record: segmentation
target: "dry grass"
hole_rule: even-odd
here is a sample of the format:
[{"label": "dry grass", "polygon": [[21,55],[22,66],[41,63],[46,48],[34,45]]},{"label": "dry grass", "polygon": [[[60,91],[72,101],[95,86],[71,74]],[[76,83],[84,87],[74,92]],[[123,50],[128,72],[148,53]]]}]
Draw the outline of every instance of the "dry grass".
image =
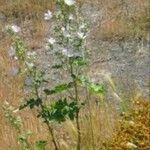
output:
[{"label": "dry grass", "polygon": [[[94,139],[94,143],[98,148],[101,141],[105,140],[111,136],[115,126],[115,122],[114,117],[111,116],[116,112],[112,109],[108,109],[108,107],[99,107],[95,101],[92,105],[91,112],[90,113],[87,108],[82,112],[81,120],[82,128],[82,140],[83,150],[90,149],[93,144],[93,138],[90,136],[93,131]],[[0,88],[0,105],[2,106],[7,100],[12,106],[17,106],[24,97],[23,86],[23,77],[18,75],[19,76],[12,76],[10,73],[12,67],[20,65],[16,61],[8,57],[7,51],[10,45],[11,41],[8,39],[2,42],[0,49],[1,54],[0,57],[0,73],[0,77],[1,81]],[[46,140],[50,141],[47,131],[46,127],[42,125],[43,123],[37,119],[34,111],[24,110],[18,114],[22,119],[24,123],[22,131],[23,132],[30,130],[34,133],[29,139],[32,144],[37,140]],[[1,144],[0,150],[16,150],[21,145],[17,142],[17,138],[16,131],[12,127],[7,121],[5,117],[1,106],[0,111],[1,112],[0,119],[1,124],[0,127],[0,146]],[[73,122],[68,121],[60,126],[56,127],[56,134],[64,150],[74,148],[76,144],[75,142],[77,137],[77,132],[76,127]],[[51,141],[47,148],[47,150],[52,150],[53,145]],[[91,119],[86,117],[91,113]],[[7,43],[3,42],[7,40]],[[90,122],[91,126],[88,126]],[[91,127],[94,129],[91,131]]]},{"label": "dry grass", "polygon": [[135,38],[144,38],[149,36],[150,30],[150,17],[149,8],[150,4],[148,0],[143,1],[139,0],[130,0],[123,2],[123,0],[114,0],[108,1],[110,0],[106,0],[104,1],[99,1],[93,2],[99,6],[100,11],[102,8],[103,12],[103,18],[102,22],[100,22],[96,29],[95,29],[93,33],[97,39],[104,40],[116,40],[124,38],[130,38],[128,37]]},{"label": "dry grass", "polygon": [[[115,40],[119,39],[133,37],[131,38],[140,37],[138,38],[148,37],[150,29],[150,25],[149,4],[149,0],[144,0],[144,2],[140,0],[129,0],[125,2],[122,0],[110,0],[112,1],[107,0],[103,1],[99,0],[88,1],[90,0],[82,1],[84,0],[77,0],[80,2],[81,6],[85,4],[91,5],[91,7],[97,8],[103,12],[103,21],[99,23],[99,25],[94,29],[93,34],[97,39],[106,40]],[[25,30],[25,34],[23,34],[29,41],[33,40],[31,47],[38,47],[38,43],[41,43],[46,34],[47,30],[47,26],[43,20],[43,16],[44,12],[48,10],[48,9],[53,10],[55,9],[53,1],[46,0],[40,1],[42,0],[27,0],[23,1],[19,0],[13,0],[15,1],[10,0],[4,1],[5,0],[0,0],[0,13],[3,19],[0,23],[0,29],[2,29],[6,23],[16,23],[20,26]],[[132,8],[130,7],[132,3]]]},{"label": "dry grass", "polygon": [[24,20],[25,19],[31,19],[31,20],[35,18],[38,19],[45,10],[52,8],[53,4],[53,2],[48,0],[42,0],[44,1],[38,0],[24,0],[26,1],[18,0],[0,0],[0,12],[5,15],[5,16],[7,20],[17,18],[15,19],[20,19],[20,21]]},{"label": "dry grass", "polygon": [[[11,69],[11,66],[16,65],[15,62],[13,62],[7,58],[7,55],[5,49],[8,45],[7,44],[9,43],[3,43],[3,46],[1,43],[0,51],[1,55],[0,56],[0,92],[0,105],[2,106],[6,100],[10,102],[10,103],[14,105],[18,103],[19,98],[21,98],[21,94],[22,92],[20,91],[21,83],[22,83],[20,79],[16,78],[12,78],[9,74],[9,70]],[[9,149],[9,147],[12,149],[10,141],[14,147],[15,149],[15,145],[13,143],[16,143],[15,138],[13,138],[15,135],[12,129],[6,121],[4,117],[4,115],[2,111],[2,109],[0,106],[0,123],[1,121],[0,130],[1,135],[0,137],[1,145],[1,149]],[[11,138],[8,138],[9,134]],[[8,144],[5,143],[9,142],[8,143]]]},{"label": "dry grass", "polygon": [[[98,105],[96,101],[91,101],[92,104],[91,107],[85,108],[84,109],[80,114],[81,131],[82,137],[82,150],[89,150],[93,149],[93,147],[97,150],[101,147],[101,145],[104,141],[106,142],[107,140],[112,138],[113,133],[115,133],[118,125],[119,118],[118,114],[115,109],[114,106],[105,104],[102,106]],[[66,145],[68,145],[68,150],[73,149],[75,149],[76,143],[75,143],[77,136],[77,132],[76,127],[74,123],[70,121],[67,121],[67,122],[63,124],[63,127],[59,134],[63,132],[67,134],[62,134],[65,136],[60,140],[65,141]]]},{"label": "dry grass", "polygon": [[[141,106],[143,108],[142,111],[138,111],[137,115],[134,110],[127,116],[134,118],[136,126],[132,128],[133,133],[130,138],[128,134],[125,133],[130,129],[124,125],[127,119],[123,117],[123,120],[119,126],[118,121],[119,117],[113,106],[109,107],[108,106],[102,107],[98,106],[96,103],[92,103],[91,112],[85,108],[85,109],[81,118],[82,130],[82,143],[83,147],[82,150],[92,150],[93,142],[97,150],[98,150],[102,143],[104,143],[108,146],[106,150],[112,149],[113,150],[120,150],[125,148],[120,145],[124,145],[127,140],[135,137],[139,130],[141,130],[144,137],[143,140],[139,140],[138,144],[141,148],[144,141],[144,145],[145,150],[148,143],[148,139],[147,141],[149,131],[146,124],[148,119],[148,104],[144,102],[137,104],[135,108],[141,110]],[[123,14],[120,14],[120,9],[121,9],[119,0],[107,0],[103,1],[95,0],[91,1],[87,0],[86,3],[93,5],[97,4],[105,10],[105,19],[104,23],[99,26],[93,33],[95,37],[99,38],[103,40],[114,39],[114,37],[127,37],[131,35],[145,36],[148,32],[150,27],[149,20],[148,5],[148,0],[143,1],[139,0],[129,0],[128,5],[131,3],[136,3],[135,11],[130,19]],[[4,15],[5,21],[0,23],[0,30],[9,22],[16,22],[22,26],[24,30],[27,44],[31,49],[36,49],[41,41],[45,36],[47,31],[46,26],[42,19],[43,17],[43,13],[48,9],[54,10],[53,2],[49,0],[6,0],[0,0],[0,14]],[[0,42],[0,106],[7,100],[11,105],[16,106],[24,96],[23,91],[23,78],[19,76],[13,78],[10,74],[10,71],[13,66],[19,66],[16,61],[12,60],[8,57],[7,50],[10,45],[9,39],[5,39],[4,35],[0,34],[1,41]],[[48,139],[47,131],[45,127],[41,125],[42,123],[35,117],[35,113],[28,110],[26,110],[19,114],[22,118],[24,122],[24,126],[23,130],[25,131],[30,130],[34,132],[30,139],[31,143],[34,141],[41,139],[44,140]],[[6,120],[2,111],[1,107],[0,108],[0,150],[16,150],[18,143],[16,139],[16,135],[15,131]],[[64,150],[70,150],[70,146],[74,149],[77,133],[74,123],[68,121],[57,129],[57,135]],[[113,142],[111,139],[109,144],[106,140],[110,139],[115,131],[117,125],[124,129],[120,131],[114,136]],[[46,150],[53,150],[52,142]],[[91,113],[91,119],[86,116]],[[63,134],[65,130],[68,134]],[[94,136],[92,137],[92,132]],[[30,24],[31,28],[29,29]]]},{"label": "dry grass", "polygon": [[[114,116],[118,116],[115,113],[114,108],[110,109],[110,107],[100,107],[93,100],[90,112],[86,107],[81,114],[82,134],[82,145],[84,145],[82,149],[84,150],[90,149],[93,144],[93,140],[96,147],[99,147],[99,144],[111,137],[111,136],[114,131],[116,124],[117,126]],[[1,101],[0,105],[2,106],[6,100],[13,106],[17,106],[24,97],[23,90],[23,78],[20,76],[11,77],[10,72],[12,66],[17,66],[18,64],[13,60],[8,57],[7,50],[9,48],[10,42],[2,44],[0,50],[1,54],[0,59],[1,64],[1,69],[0,80],[1,78],[0,91],[1,91],[0,96]],[[46,140],[50,141],[47,131],[46,127],[42,125],[42,122],[37,119],[34,111],[26,110],[16,115],[22,116],[21,117],[24,122],[24,126],[22,132],[30,130],[34,133],[29,140],[32,143],[39,139]],[[0,146],[1,144],[0,150],[16,150],[20,145],[17,141],[17,137],[16,132],[7,121],[1,108],[0,123],[1,121],[0,130],[1,135],[0,138]],[[68,121],[55,129],[57,130],[56,134],[64,150],[68,150],[72,147],[73,150],[76,144],[77,131],[75,124],[72,122]],[[49,150],[53,150],[51,141],[47,149]],[[91,119],[87,117],[91,112]],[[93,137],[91,136],[91,132],[93,132]],[[92,126],[92,131],[91,129]]]},{"label": "dry grass", "polygon": [[[12,76],[11,74],[11,70],[14,66],[15,67],[20,65],[14,59],[10,59],[8,56],[7,50],[9,49],[11,41],[8,39],[2,42],[1,41],[0,50],[0,98],[0,124],[0,150],[16,150],[19,145],[17,138],[16,132],[12,127],[7,121],[5,117],[2,108],[3,104],[4,106],[5,101],[9,102],[12,106],[16,107],[24,97],[24,93],[23,89],[24,83],[23,77],[19,75],[17,76]],[[42,132],[46,132],[47,128],[41,125],[42,124],[35,116],[34,112],[31,112],[27,110],[18,114],[22,119],[25,122],[22,131],[23,132],[30,130],[34,133],[31,139],[31,141],[33,141],[41,139],[47,139],[47,135],[46,134],[43,136]]]}]

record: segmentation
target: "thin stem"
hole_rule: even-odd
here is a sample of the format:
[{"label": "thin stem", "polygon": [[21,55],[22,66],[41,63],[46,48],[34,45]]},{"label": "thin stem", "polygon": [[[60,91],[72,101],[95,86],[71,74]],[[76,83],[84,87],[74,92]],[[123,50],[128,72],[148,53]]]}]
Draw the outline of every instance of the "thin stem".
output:
[{"label": "thin stem", "polygon": [[[78,137],[77,146],[77,150],[80,150],[81,148],[81,135],[80,128],[79,115],[79,110],[76,114],[76,121],[77,127]],[[74,81],[75,95],[75,97],[78,105],[78,94],[77,85],[76,81]]]},{"label": "thin stem", "polygon": [[[53,129],[50,125],[48,121],[49,120],[45,120],[45,124],[46,124],[49,132],[52,138],[52,141],[55,147],[55,150],[60,150],[60,149],[54,135]],[[39,92],[38,93],[38,89],[35,85],[35,93],[37,98],[40,99]],[[40,103],[41,110],[44,111],[44,106],[41,104]]]},{"label": "thin stem", "polygon": [[[45,124],[47,125],[48,129],[49,132],[52,138],[52,141],[55,147],[55,150],[60,150],[60,149],[54,135],[53,128],[52,128],[47,120],[45,120]],[[43,106],[41,104],[41,108],[43,111]]]},{"label": "thin stem", "polygon": [[[81,148],[81,132],[79,118],[79,111],[77,111],[76,115],[76,119],[77,131],[78,135],[77,142],[77,148],[75,149],[80,150]],[[71,61],[70,64],[70,72],[73,79],[74,85],[75,95],[75,99],[77,103],[77,106],[79,102],[78,93],[78,89],[76,88],[78,88],[76,80],[74,77],[73,68]]]}]

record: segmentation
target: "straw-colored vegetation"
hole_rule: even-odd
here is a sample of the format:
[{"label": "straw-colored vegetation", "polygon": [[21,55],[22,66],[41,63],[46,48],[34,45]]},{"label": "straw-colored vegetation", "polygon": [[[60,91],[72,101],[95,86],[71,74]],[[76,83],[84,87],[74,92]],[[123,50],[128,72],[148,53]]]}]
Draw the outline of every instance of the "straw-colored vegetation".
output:
[{"label": "straw-colored vegetation", "polygon": [[[127,144],[130,142],[136,145],[138,150],[150,150],[149,138],[150,133],[149,110],[150,110],[149,101],[140,98],[136,98],[133,100],[129,99],[130,105],[129,110],[120,115],[115,108],[115,104],[110,104],[104,103],[100,106],[95,96],[92,96],[90,104],[90,109],[85,107],[81,112],[82,144],[82,150],[126,150],[135,149]],[[2,21],[0,20],[0,30],[3,30],[4,26],[8,23],[16,22],[24,29],[24,33],[23,37],[28,47],[35,51],[40,46],[44,37],[47,35],[48,28],[43,19],[43,13],[49,9],[53,11],[55,6],[53,1],[47,0],[0,0],[0,19],[2,17]],[[17,61],[10,59],[7,53],[7,50],[10,46],[11,40],[2,33],[0,33],[0,150],[17,150],[22,146],[18,143],[16,130],[12,127],[5,117],[4,112],[1,107],[7,100],[12,106],[17,107],[20,101],[24,99],[24,78],[20,75],[16,77],[11,75],[12,67],[20,65]],[[86,0],[85,1],[90,4],[97,3],[105,9],[106,13],[105,22],[95,29],[92,34],[97,38],[104,40],[111,40],[115,38],[127,38],[128,36],[144,38],[148,36],[148,31],[150,27],[150,18],[148,8],[148,6],[143,4],[141,0],[130,0],[130,3],[136,3],[135,12],[131,18],[125,15],[120,13],[121,9],[121,5],[118,0],[103,0],[105,1],[97,0],[90,1]],[[32,145],[37,139],[50,141],[47,131],[47,127],[35,117],[37,112],[26,109],[16,115],[21,116],[23,122],[23,126],[20,132],[24,133],[30,130],[34,133],[29,138],[29,143]],[[73,150],[76,144],[77,131],[75,123],[68,120],[60,125],[56,126],[56,136],[63,150],[70,150],[70,146]],[[53,143],[47,144],[46,150],[53,150]],[[83,4],[85,0],[79,0]],[[149,4],[147,0],[145,0],[145,4]],[[87,117],[89,113],[91,117]],[[108,17],[112,19],[107,19]]]}]

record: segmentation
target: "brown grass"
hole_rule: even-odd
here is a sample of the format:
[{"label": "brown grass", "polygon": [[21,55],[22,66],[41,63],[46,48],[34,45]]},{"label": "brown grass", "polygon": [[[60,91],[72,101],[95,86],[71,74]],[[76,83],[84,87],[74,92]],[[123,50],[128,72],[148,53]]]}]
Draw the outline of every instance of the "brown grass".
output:
[{"label": "brown grass", "polygon": [[[87,108],[81,113],[82,135],[82,145],[84,145],[82,149],[85,150],[91,147],[93,143],[93,139],[90,133],[93,132],[95,144],[97,148],[101,142],[106,140],[111,137],[116,125],[114,118],[117,114],[116,115],[113,106],[111,110],[107,105],[107,107],[100,107],[93,100],[90,113]],[[0,98],[1,100],[0,105],[2,106],[6,100],[7,101],[16,108],[24,96],[23,91],[23,79],[21,76],[13,77],[9,74],[12,66],[19,65],[15,61],[10,59],[7,55],[7,50],[10,44],[8,43],[3,44],[1,48],[0,47],[1,53],[0,59],[1,65],[1,72],[0,77],[1,81],[0,88]],[[31,143],[35,142],[37,140],[46,140],[51,141],[48,136],[46,126],[42,125],[43,123],[36,118],[36,112],[28,110],[24,110],[16,115],[22,116],[21,117],[24,122],[24,125],[22,131],[23,132],[30,130],[34,133],[29,139]],[[20,145],[17,141],[17,137],[16,132],[12,126],[8,123],[1,108],[0,123],[1,121],[0,128],[0,146],[1,144],[0,150],[10,149],[11,150],[16,150]],[[74,150],[77,133],[76,128],[73,122],[67,121],[67,122],[56,128],[57,132],[56,134],[64,150],[68,148],[69,149],[72,147]],[[49,147],[48,145],[47,150],[52,150],[53,145],[50,141]],[[91,121],[87,116],[91,113]],[[92,126],[93,130],[91,131],[91,127]],[[91,123],[91,126],[88,125]]]},{"label": "brown grass", "polygon": [[[149,5],[150,7],[149,0],[140,1],[142,0],[131,0],[124,2],[121,0],[110,0],[112,1],[107,0],[103,1],[95,0],[91,1],[87,0],[86,1],[80,0],[77,1],[81,3],[81,6],[85,4],[86,3],[92,7],[96,7],[101,10],[102,8],[103,12],[103,22],[99,24],[99,26],[95,29],[95,33],[96,37],[102,40],[114,39],[126,38],[130,37],[134,38],[135,36],[138,37],[147,37],[149,34],[150,29],[149,18],[150,17],[149,12]],[[43,40],[43,35],[45,35],[45,27],[43,17],[44,12],[48,10],[48,9],[53,10],[54,10],[54,2],[52,1],[46,0],[40,1],[42,0],[25,0],[27,1],[16,0],[12,1],[12,0],[3,1],[5,0],[0,0],[0,12],[4,17],[4,21],[0,23],[0,28],[4,26],[4,22],[5,23],[11,22],[13,22],[21,24],[23,28],[27,28],[26,35],[29,31],[30,37],[32,33],[32,38],[36,38],[39,42],[42,38]],[[30,21],[30,24],[26,23]],[[131,5],[132,3],[132,7],[131,9]],[[25,36],[28,37],[28,35]]]},{"label": "brown grass", "polygon": [[15,1],[10,0],[4,1],[5,0],[0,0],[0,12],[5,15],[7,19],[19,18],[21,20],[28,19],[39,18],[44,11],[48,9],[52,8],[52,6],[53,2],[48,0],[42,0],[44,1],[38,0],[24,0],[26,1],[18,0],[13,0]]},{"label": "brown grass", "polygon": [[[81,114],[82,134],[82,145],[84,145],[83,149],[90,148],[93,143],[93,139],[91,136],[91,128],[89,125],[90,122],[92,125],[94,138],[94,142],[97,148],[102,141],[107,139],[111,137],[115,126],[114,118],[112,116],[112,112],[116,113],[113,109],[109,109],[106,107],[100,107],[94,102],[90,112],[88,111],[87,107]],[[23,86],[23,77],[19,75],[14,77],[10,75],[10,71],[13,66],[18,66],[19,64],[14,60],[8,57],[7,50],[11,44],[11,41],[8,39],[2,42],[0,49],[1,54],[0,57],[0,73],[0,78],[1,82],[0,87],[0,105],[2,106],[7,100],[12,106],[16,107],[24,97]],[[47,128],[43,125],[42,121],[39,121],[36,117],[36,112],[29,110],[24,110],[16,115],[20,115],[24,123],[22,133],[26,132],[26,131],[30,130],[34,133],[29,139],[32,144],[37,140],[48,140],[49,144],[46,150],[52,150],[53,145],[47,132]],[[20,145],[17,140],[17,135],[15,129],[10,125],[5,117],[3,112],[2,107],[0,107],[0,123],[1,121],[0,128],[0,146],[1,144],[0,150],[16,150]],[[60,126],[56,127],[56,134],[64,150],[67,149],[74,148],[76,144],[75,142],[77,137],[77,132],[76,127],[73,122],[68,121]],[[91,120],[87,119],[89,112],[91,115]],[[7,43],[3,42],[7,40]],[[106,129],[107,126],[107,131]]]},{"label": "brown grass", "polygon": [[[143,1],[139,0],[130,0],[128,5],[131,3],[135,3],[136,5],[135,13],[133,13],[132,19],[126,18],[124,14],[120,14],[120,9],[121,9],[119,1],[114,0],[98,1],[100,0],[87,1],[85,2],[93,5],[97,4],[104,7],[105,13],[105,22],[98,27],[93,34],[98,38],[105,40],[112,39],[115,37],[127,37],[131,35],[135,35],[145,36],[145,34],[149,29],[149,22],[148,5],[147,7],[148,0]],[[43,0],[41,4],[39,0],[6,0],[0,0],[0,13],[4,14],[6,18],[5,22],[0,22],[0,29],[3,29],[4,25],[11,22],[16,22],[22,26],[25,32],[24,37],[28,46],[32,49],[36,49],[39,45],[45,36],[47,31],[46,25],[43,21],[43,13],[48,9],[54,10],[53,3],[49,0]],[[81,120],[82,128],[82,143],[83,147],[82,150],[88,150],[92,149],[93,141],[96,147],[96,150],[98,150],[102,143],[107,143],[106,141],[111,138],[114,131],[118,125],[116,118],[119,118],[113,106],[109,107],[107,106],[103,107],[99,107],[96,103],[92,103],[91,114],[91,120],[86,117],[90,110],[85,109]],[[19,76],[13,78],[10,74],[11,66],[17,66],[18,64],[13,60],[8,57],[7,50],[10,46],[10,42],[4,35],[0,34],[1,41],[0,42],[0,105],[1,107],[6,100],[13,106],[17,106],[24,96],[23,91],[23,78]],[[32,130],[33,134],[30,139],[31,144],[32,142],[40,139],[44,140],[48,139],[50,141],[47,131],[46,127],[42,125],[42,122],[38,120],[35,116],[35,112],[31,112],[30,110],[26,110],[21,113],[17,114],[21,116],[24,122],[24,126],[23,131]],[[0,150],[16,150],[18,143],[16,139],[16,133],[14,129],[9,124],[4,116],[2,109],[0,108]],[[76,138],[76,128],[73,122],[68,121],[62,125],[56,128],[58,138],[64,150],[70,150],[70,148],[74,149]],[[137,116],[133,113],[131,116],[135,117],[135,121],[137,125],[134,129],[137,133],[142,127],[145,139],[147,136],[147,127],[145,127],[144,121],[149,120],[147,115],[143,116],[146,118],[140,118],[142,114],[137,114]],[[112,144],[113,150],[118,150],[122,148],[118,146],[121,142],[125,143],[127,139],[125,135],[126,128],[124,131],[119,133],[115,136]],[[144,114],[146,114],[148,106],[142,102],[142,106],[144,110]],[[50,145],[46,150],[53,150],[51,141]],[[90,132],[93,132],[94,138],[93,140]],[[65,130],[68,134],[63,134]],[[133,34],[133,28],[136,29]],[[124,127],[122,124],[124,121],[119,125]],[[93,129],[93,131],[91,131],[91,125]],[[108,142],[108,147],[106,150],[110,147]],[[141,106],[137,107],[137,109],[142,107]],[[143,141],[147,143],[147,140]],[[148,143],[144,144],[147,145]]]}]

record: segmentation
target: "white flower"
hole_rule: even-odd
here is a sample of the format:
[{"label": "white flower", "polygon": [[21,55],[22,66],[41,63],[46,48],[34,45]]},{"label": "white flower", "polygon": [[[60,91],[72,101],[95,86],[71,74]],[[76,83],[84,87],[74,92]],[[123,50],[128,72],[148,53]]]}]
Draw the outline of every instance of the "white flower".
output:
[{"label": "white flower", "polygon": [[67,32],[69,31],[65,31],[67,30],[63,27],[61,29],[63,33],[64,37],[68,37],[68,38],[72,36]]},{"label": "white flower", "polygon": [[69,6],[71,6],[75,4],[75,0],[64,0],[65,3]]},{"label": "white flower", "polygon": [[64,48],[62,51],[63,54],[67,56],[68,54],[68,50]]},{"label": "white flower", "polygon": [[16,56],[13,58],[16,60],[18,60],[18,57]]},{"label": "white flower", "polygon": [[52,46],[56,41],[54,38],[49,38],[48,41]]},{"label": "white flower", "polygon": [[45,49],[48,50],[49,50],[50,46],[49,48],[49,45],[45,45]]},{"label": "white flower", "polygon": [[63,27],[60,29],[64,32],[65,32],[65,28]]},{"label": "white flower", "polygon": [[29,56],[35,56],[36,54],[36,52],[32,52],[28,51],[27,54]]},{"label": "white flower", "polygon": [[68,57],[73,57],[73,53],[71,53],[68,49],[64,48],[62,51],[62,54]]},{"label": "white flower", "polygon": [[7,27],[6,25],[6,30],[10,30],[9,29],[13,31],[15,33],[17,33],[21,31],[21,28],[19,26],[15,25],[8,25]]},{"label": "white flower", "polygon": [[84,25],[83,23],[81,26],[80,24],[79,30],[85,29],[86,27],[85,23]]},{"label": "white flower", "polygon": [[32,63],[26,62],[27,67],[30,69],[32,69],[34,66],[34,64]]},{"label": "white flower", "polygon": [[36,57],[36,52],[34,51],[32,52],[28,51],[27,53],[27,57],[30,59],[35,59]]},{"label": "white flower", "polygon": [[69,20],[73,20],[74,18],[73,14],[70,14],[69,16]]},{"label": "white flower", "polygon": [[64,37],[70,38],[71,36],[68,32],[64,32]]},{"label": "white flower", "polygon": [[136,149],[138,147],[136,145],[130,142],[129,142],[126,144],[127,148],[132,149]]},{"label": "white flower", "polygon": [[47,12],[47,13],[44,14],[44,19],[46,20],[50,20],[52,17],[52,13],[49,9]]},{"label": "white flower", "polygon": [[12,25],[11,28],[13,31],[13,32],[17,33],[21,31],[21,28],[20,27],[16,25]]},{"label": "white flower", "polygon": [[77,33],[79,38],[84,39],[86,38],[85,34],[83,32],[79,32]]}]

